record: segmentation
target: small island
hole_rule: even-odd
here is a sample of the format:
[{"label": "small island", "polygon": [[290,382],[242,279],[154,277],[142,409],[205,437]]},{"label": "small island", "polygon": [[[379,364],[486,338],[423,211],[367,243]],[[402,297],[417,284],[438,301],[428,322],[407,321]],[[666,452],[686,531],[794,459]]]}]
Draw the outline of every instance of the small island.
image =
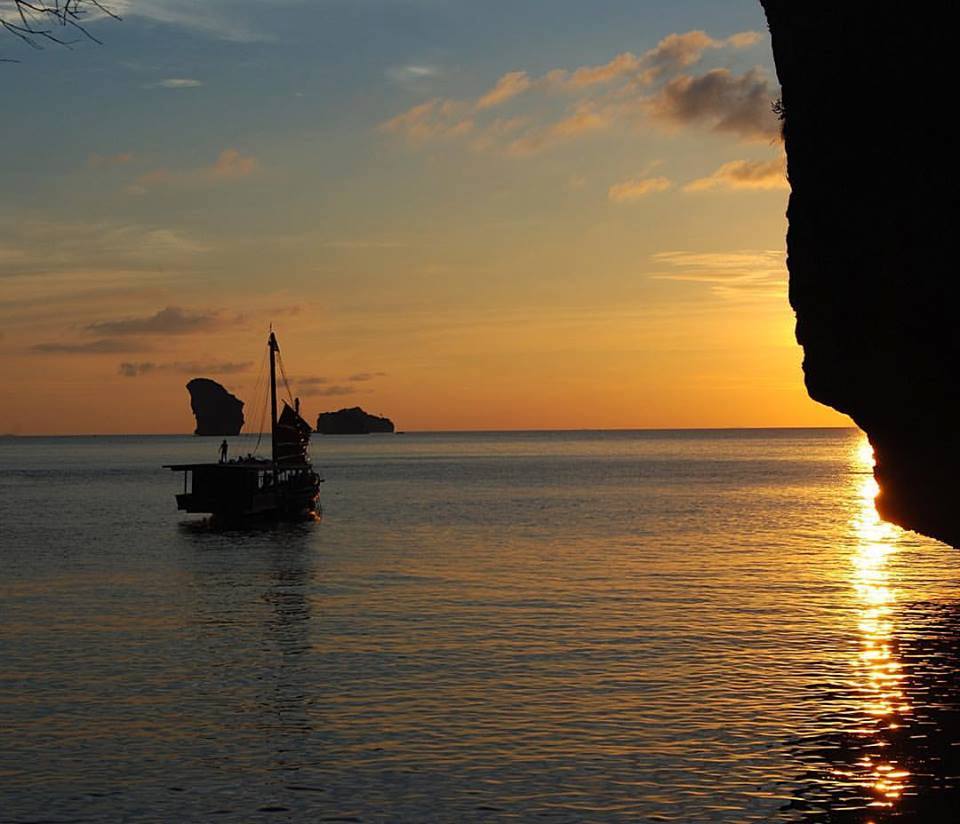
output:
[{"label": "small island", "polygon": [[221,436],[235,436],[239,434],[244,423],[243,407],[244,403],[215,381],[207,378],[194,378],[185,385],[191,397],[191,408],[196,420],[195,435]]},{"label": "small island", "polygon": [[340,409],[335,412],[325,412],[318,415],[316,432],[323,434],[338,435],[353,434],[392,433],[396,430],[393,423],[389,418],[372,415],[358,407]]}]

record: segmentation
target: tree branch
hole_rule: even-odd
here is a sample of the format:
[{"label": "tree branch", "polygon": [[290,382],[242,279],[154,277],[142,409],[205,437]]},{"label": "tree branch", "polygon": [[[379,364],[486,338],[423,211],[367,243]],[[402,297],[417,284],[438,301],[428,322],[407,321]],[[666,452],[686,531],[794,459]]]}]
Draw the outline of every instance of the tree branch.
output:
[{"label": "tree branch", "polygon": [[[84,38],[97,43],[101,42],[84,26],[85,18],[91,13],[97,13],[117,20],[121,18],[99,0],[0,0],[0,28],[35,49],[42,49],[45,42],[68,47]],[[10,59],[0,58],[0,62],[17,62]]]}]

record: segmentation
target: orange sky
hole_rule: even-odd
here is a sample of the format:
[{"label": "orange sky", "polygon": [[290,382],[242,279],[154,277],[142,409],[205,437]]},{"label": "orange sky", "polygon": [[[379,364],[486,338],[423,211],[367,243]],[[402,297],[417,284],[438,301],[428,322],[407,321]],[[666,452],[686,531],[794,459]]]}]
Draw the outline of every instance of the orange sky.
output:
[{"label": "orange sky", "polygon": [[[401,429],[624,428],[848,425],[848,420],[805,397],[782,258],[787,189],[772,102],[777,93],[760,5],[736,1],[720,16],[710,4],[683,1],[666,11],[602,0],[610,25],[584,29],[579,5],[559,3],[548,18],[538,4],[518,2],[514,38],[453,2],[438,23],[436,10],[403,8],[424,18],[414,32],[393,6],[374,3],[358,17],[343,17],[321,50],[243,2],[234,17],[176,17],[175,5],[155,0],[115,29],[104,47],[30,54],[30,69],[13,63],[13,105],[25,113],[7,128],[23,155],[6,168],[0,210],[0,338],[4,351],[0,433],[177,433],[193,429],[185,382],[196,375],[217,379],[251,406],[269,324],[277,328],[290,378],[308,416],[353,404],[394,419]],[[380,52],[359,49],[376,23]],[[69,151],[55,144],[63,121],[71,128]]]}]

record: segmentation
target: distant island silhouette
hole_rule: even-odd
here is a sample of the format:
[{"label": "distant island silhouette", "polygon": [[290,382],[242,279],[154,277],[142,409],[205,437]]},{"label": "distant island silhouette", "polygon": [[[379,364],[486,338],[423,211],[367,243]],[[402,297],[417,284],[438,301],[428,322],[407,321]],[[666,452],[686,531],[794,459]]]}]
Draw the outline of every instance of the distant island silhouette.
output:
[{"label": "distant island silhouette", "polygon": [[208,378],[193,378],[186,385],[191,401],[191,408],[196,420],[195,435],[223,436],[235,436],[239,434],[244,423],[243,407],[244,403],[228,391],[220,384]]},{"label": "distant island silhouette", "polygon": [[368,413],[359,407],[341,409],[337,411],[321,413],[318,417],[316,431],[322,434],[338,435],[349,434],[391,433],[395,431],[394,423],[388,418],[376,416]]},{"label": "distant island silhouette", "polygon": [[791,188],[787,242],[790,302],[796,312],[796,337],[804,349],[804,374],[809,396],[850,416],[867,433],[876,457],[875,476],[881,489],[876,505],[883,518],[960,547],[960,515],[955,494],[960,442],[957,432],[960,397],[957,260],[956,135],[947,111],[955,89],[954,53],[957,13],[945,7],[932,14],[898,12],[862,2],[838,3],[761,0],[769,25],[782,98],[776,109],[781,112]]}]

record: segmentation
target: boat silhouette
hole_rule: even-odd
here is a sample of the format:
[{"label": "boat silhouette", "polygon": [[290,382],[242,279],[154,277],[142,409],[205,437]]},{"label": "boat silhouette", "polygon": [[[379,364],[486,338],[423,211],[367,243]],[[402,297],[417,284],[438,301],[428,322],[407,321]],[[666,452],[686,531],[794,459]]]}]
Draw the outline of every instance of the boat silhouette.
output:
[{"label": "boat silhouette", "polygon": [[222,445],[221,462],[174,464],[163,467],[184,473],[184,491],[176,496],[178,510],[190,513],[205,513],[221,520],[264,519],[296,520],[314,517],[319,511],[319,484],[323,481],[314,470],[307,453],[311,431],[310,425],[300,416],[297,402],[292,406],[284,400],[278,416],[277,401],[276,368],[280,350],[275,334],[271,330],[268,342],[270,374],[271,458],[249,457],[225,461],[226,442]]}]

